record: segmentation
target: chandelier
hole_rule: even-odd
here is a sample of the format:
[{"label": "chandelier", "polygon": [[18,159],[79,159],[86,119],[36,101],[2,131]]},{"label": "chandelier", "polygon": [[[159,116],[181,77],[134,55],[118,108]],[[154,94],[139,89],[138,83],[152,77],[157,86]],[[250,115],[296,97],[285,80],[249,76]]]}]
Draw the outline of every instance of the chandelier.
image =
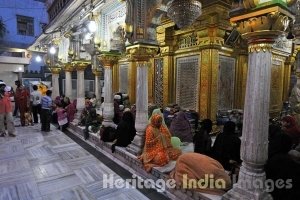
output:
[{"label": "chandelier", "polygon": [[183,28],[191,25],[201,14],[201,4],[199,1],[195,0],[173,0],[170,4],[167,9],[167,16],[172,19],[179,28]]}]

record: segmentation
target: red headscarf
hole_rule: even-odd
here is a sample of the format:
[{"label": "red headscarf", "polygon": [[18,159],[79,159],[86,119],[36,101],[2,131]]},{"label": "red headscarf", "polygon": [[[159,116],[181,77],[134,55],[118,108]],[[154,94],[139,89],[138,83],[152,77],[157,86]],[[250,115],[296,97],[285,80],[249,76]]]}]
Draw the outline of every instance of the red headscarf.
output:
[{"label": "red headscarf", "polygon": [[292,138],[293,142],[293,143],[297,145],[299,143],[300,137],[300,130],[296,123],[296,121],[294,117],[292,116],[285,116],[282,120],[282,121],[289,123],[289,125],[284,127],[283,128],[284,132]]}]

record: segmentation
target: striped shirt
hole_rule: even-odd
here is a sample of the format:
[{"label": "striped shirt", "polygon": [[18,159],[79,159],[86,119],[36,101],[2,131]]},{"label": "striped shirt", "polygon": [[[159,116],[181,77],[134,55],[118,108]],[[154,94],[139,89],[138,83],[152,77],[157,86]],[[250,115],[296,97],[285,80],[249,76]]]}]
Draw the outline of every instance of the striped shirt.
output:
[{"label": "striped shirt", "polygon": [[50,97],[46,95],[47,96],[43,96],[41,101],[41,105],[42,109],[51,109],[52,107],[52,101],[51,97]]}]

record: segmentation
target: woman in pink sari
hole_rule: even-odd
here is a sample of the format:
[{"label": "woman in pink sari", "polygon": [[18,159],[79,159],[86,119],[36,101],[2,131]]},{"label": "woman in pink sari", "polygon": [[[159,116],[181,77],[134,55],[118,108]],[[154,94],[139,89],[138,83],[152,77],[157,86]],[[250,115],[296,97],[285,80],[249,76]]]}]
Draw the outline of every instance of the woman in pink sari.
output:
[{"label": "woman in pink sari", "polygon": [[65,109],[66,109],[68,122],[72,122],[74,119],[76,111],[76,106],[77,100],[75,100],[77,99],[73,100],[73,102],[68,105]]}]

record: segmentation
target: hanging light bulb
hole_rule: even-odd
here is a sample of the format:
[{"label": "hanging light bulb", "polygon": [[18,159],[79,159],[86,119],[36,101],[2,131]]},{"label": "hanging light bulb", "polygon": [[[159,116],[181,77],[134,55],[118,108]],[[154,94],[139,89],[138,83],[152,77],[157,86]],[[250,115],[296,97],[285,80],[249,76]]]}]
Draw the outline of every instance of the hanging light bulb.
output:
[{"label": "hanging light bulb", "polygon": [[51,46],[49,50],[50,54],[55,54],[56,52],[56,50],[54,46]]},{"label": "hanging light bulb", "polygon": [[37,63],[38,62],[41,62],[42,60],[41,56],[39,55],[37,55],[35,59]]},{"label": "hanging light bulb", "polygon": [[89,32],[93,33],[96,32],[97,28],[97,25],[95,21],[93,20],[91,20],[88,24],[88,28]]}]

